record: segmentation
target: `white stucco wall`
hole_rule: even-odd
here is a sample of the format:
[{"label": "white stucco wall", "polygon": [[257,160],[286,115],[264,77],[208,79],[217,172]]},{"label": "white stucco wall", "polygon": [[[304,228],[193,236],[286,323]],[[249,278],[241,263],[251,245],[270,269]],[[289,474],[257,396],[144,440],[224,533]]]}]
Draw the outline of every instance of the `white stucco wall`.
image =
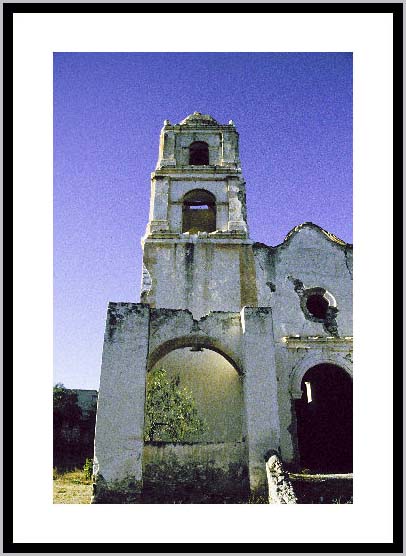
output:
[{"label": "white stucco wall", "polygon": [[[152,280],[152,286],[147,296],[142,299],[156,308],[190,309],[196,319],[212,311],[239,312],[244,305],[256,305],[255,288],[255,269],[251,248],[251,242],[242,240],[212,240],[193,236],[176,240],[168,239],[149,240],[144,247],[144,263]],[[250,282],[249,287],[245,287]]]}]

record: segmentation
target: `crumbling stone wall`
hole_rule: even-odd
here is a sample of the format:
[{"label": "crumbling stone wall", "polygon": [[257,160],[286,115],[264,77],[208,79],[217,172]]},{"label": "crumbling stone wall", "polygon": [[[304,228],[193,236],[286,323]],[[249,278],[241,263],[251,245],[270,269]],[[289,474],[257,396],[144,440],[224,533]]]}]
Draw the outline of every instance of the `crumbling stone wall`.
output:
[{"label": "crumbling stone wall", "polygon": [[215,231],[210,238],[205,232],[190,236],[183,234],[179,239],[161,238],[150,238],[144,245],[144,264],[149,273],[143,272],[148,279],[144,286],[143,300],[155,308],[178,309],[190,310],[195,318],[199,319],[210,312],[218,311],[227,312],[239,312],[244,305],[257,306],[255,265],[250,240],[222,239]]},{"label": "crumbling stone wall", "polygon": [[[283,243],[275,247],[271,247],[257,243],[253,245],[253,250],[256,268],[258,299],[258,304],[272,306],[278,395],[279,418],[281,430],[280,447],[283,461],[296,464],[299,459],[296,435],[295,399],[301,395],[300,384],[292,394],[292,381],[295,370],[303,359],[308,355],[308,368],[319,363],[334,363],[348,371],[352,366],[352,247],[314,224],[305,223],[290,232]],[[326,321],[311,319],[303,308],[303,297],[306,291],[313,288],[321,288],[328,292],[327,297],[334,300],[334,305],[329,308]]]},{"label": "crumbling stone wall", "polygon": [[278,454],[274,451],[269,451],[266,456],[266,467],[268,483],[268,496],[270,504],[297,504],[297,499],[287,473],[284,469],[282,462]]},{"label": "crumbling stone wall", "polygon": [[175,349],[187,346],[202,346],[217,351],[227,358],[242,373],[241,321],[240,312],[236,313],[216,311],[197,319],[193,318],[191,311],[185,310],[163,309],[151,309],[149,347],[148,367],[152,368],[160,358]]},{"label": "crumbling stone wall", "polygon": [[236,500],[247,498],[249,490],[246,446],[244,442],[199,444],[185,443],[148,443],[144,447],[143,479],[143,502],[161,502],[177,500],[187,502],[199,503],[219,501],[222,497]]},{"label": "crumbling stone wall", "polygon": [[[152,309],[142,304],[113,304],[109,306],[105,337],[96,430],[95,465],[96,483],[94,501],[107,500],[113,496],[113,491],[117,490],[117,498],[124,500],[129,487],[142,490],[142,469],[144,409],[146,376],[147,369],[152,367],[166,354],[179,347],[199,346],[219,352],[239,370],[243,381],[244,417],[242,431],[247,449],[245,467],[248,471],[250,488],[257,493],[263,492],[266,487],[266,477],[263,461],[264,453],[270,448],[278,449],[279,443],[279,428],[274,357],[274,345],[272,339],[272,313],[270,308],[244,308],[241,314],[216,312],[196,320],[189,311]],[[216,476],[221,472],[215,467]]]},{"label": "crumbling stone wall", "polygon": [[141,490],[142,480],[142,457],[144,414],[145,386],[149,337],[149,307],[142,304],[124,303],[109,303],[104,343],[96,425],[95,444],[94,471],[96,478],[95,485],[94,502],[106,503],[117,498],[125,502],[126,498],[132,501]]}]

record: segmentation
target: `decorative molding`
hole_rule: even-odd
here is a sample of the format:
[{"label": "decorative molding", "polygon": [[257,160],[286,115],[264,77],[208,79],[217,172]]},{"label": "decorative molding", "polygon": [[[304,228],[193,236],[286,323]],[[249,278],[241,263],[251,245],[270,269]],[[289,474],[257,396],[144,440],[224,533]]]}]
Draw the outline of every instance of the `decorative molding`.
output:
[{"label": "decorative molding", "polygon": [[337,349],[344,348],[345,350],[352,349],[353,343],[353,337],[351,336],[342,337],[326,336],[303,336],[295,335],[293,336],[286,336],[281,338],[281,342],[289,349],[310,349],[314,348],[319,349],[328,348]]}]

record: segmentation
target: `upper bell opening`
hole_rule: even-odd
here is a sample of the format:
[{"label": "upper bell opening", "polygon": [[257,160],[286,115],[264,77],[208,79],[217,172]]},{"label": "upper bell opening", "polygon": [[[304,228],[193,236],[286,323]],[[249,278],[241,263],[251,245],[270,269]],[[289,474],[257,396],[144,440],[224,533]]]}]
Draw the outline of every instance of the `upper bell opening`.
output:
[{"label": "upper bell opening", "polygon": [[209,165],[209,147],[207,143],[202,141],[195,141],[190,145],[189,150],[189,165],[198,165],[200,166],[205,165]]}]

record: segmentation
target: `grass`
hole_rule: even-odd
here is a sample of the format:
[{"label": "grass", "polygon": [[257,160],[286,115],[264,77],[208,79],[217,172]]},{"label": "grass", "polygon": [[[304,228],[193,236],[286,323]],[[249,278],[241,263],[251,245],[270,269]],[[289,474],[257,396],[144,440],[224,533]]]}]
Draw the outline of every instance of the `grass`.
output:
[{"label": "grass", "polygon": [[[90,504],[92,492],[92,480],[87,478],[83,469],[77,469],[66,471],[57,470],[55,467],[53,473],[53,504]],[[260,504],[269,504],[268,500],[266,496],[250,495],[248,499],[234,500],[228,500],[217,501],[217,503]],[[343,496],[337,495],[336,491],[322,494],[328,494],[324,503],[342,504],[352,504],[352,495],[349,493]],[[303,500],[299,500],[299,503],[323,503],[317,500],[307,492],[308,488],[313,481],[310,481],[306,489],[306,484],[302,484],[301,487]],[[165,503],[191,503],[191,501],[172,500]],[[144,504],[153,502],[145,500]],[[311,478],[316,479],[315,474]],[[201,501],[196,503],[203,503]]]},{"label": "grass", "polygon": [[[90,504],[92,492],[92,480],[87,478],[83,469],[65,470],[60,470],[53,468],[53,504]],[[216,501],[208,500],[204,501],[200,500],[196,503],[202,503],[206,502],[213,503],[233,503],[264,504],[268,503],[267,498],[253,495],[246,499],[237,499]],[[173,499],[165,503],[191,503],[191,500],[186,501]],[[151,500],[145,500],[144,503],[149,503],[154,502]]]},{"label": "grass", "polygon": [[87,479],[83,470],[79,469],[63,472],[54,468],[53,473],[53,504],[90,504],[92,492],[92,483],[91,479]]},{"label": "grass", "polygon": [[248,499],[248,501],[244,501],[240,503],[257,504],[269,504],[269,501],[267,496],[251,494]]}]

